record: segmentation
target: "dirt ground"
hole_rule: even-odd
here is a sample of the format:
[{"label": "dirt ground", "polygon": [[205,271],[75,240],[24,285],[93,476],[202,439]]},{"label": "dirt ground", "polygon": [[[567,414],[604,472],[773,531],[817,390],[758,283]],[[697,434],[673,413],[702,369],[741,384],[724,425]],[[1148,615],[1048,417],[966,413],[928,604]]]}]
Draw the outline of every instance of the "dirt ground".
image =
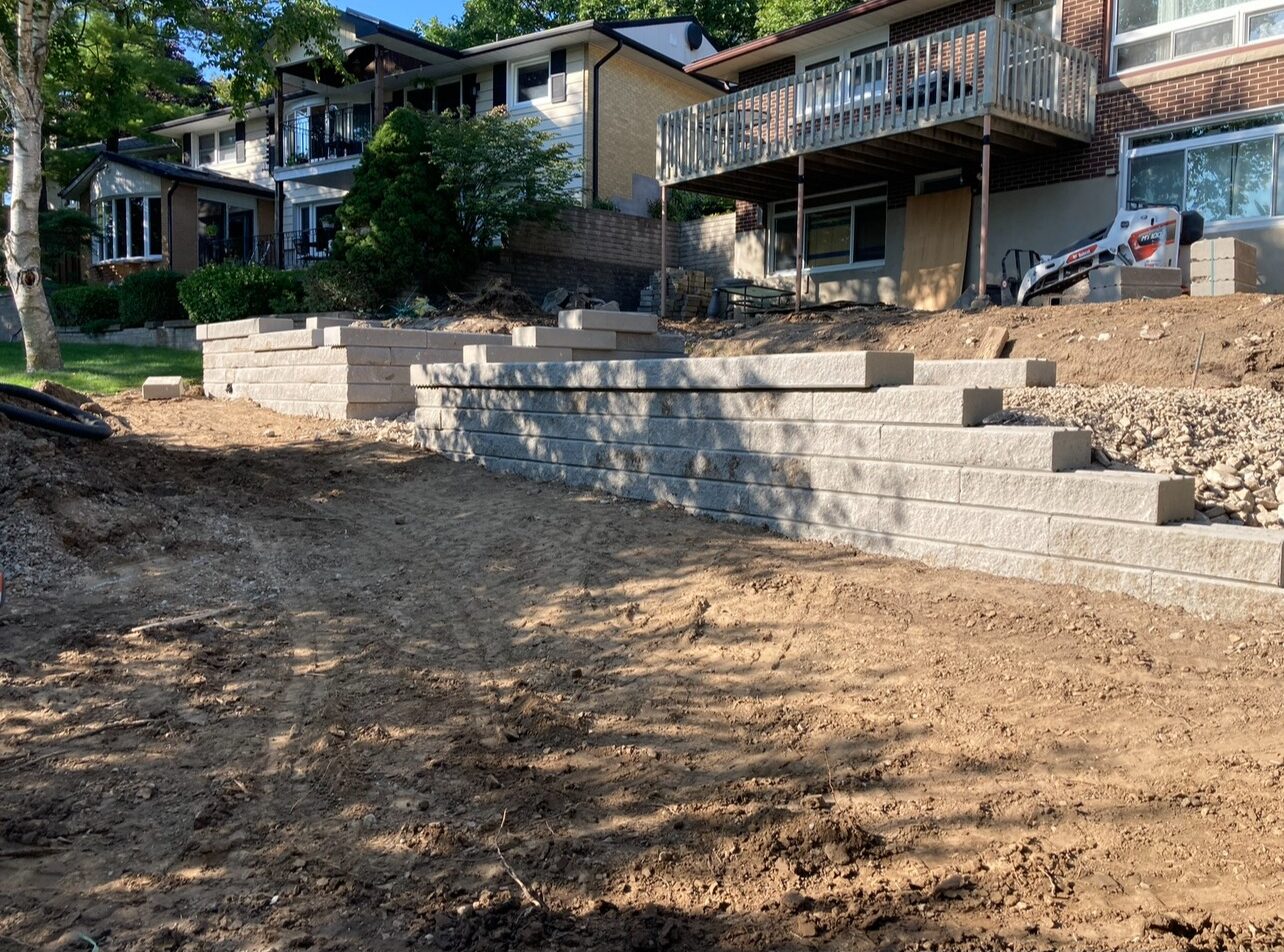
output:
[{"label": "dirt ground", "polygon": [[674,326],[697,339],[692,353],[698,356],[850,349],[909,349],[922,358],[964,358],[977,356],[976,345],[989,325],[1007,326],[1012,343],[1006,356],[1050,358],[1058,363],[1058,382],[1085,385],[1119,383],[1163,387],[1190,387],[1198,353],[1200,357],[1199,387],[1246,385],[1284,389],[1284,296],[1255,294],[1038,308],[992,308],[980,313],[949,311],[936,314],[881,307],[748,319],[731,328],[709,320]]},{"label": "dirt ground", "polygon": [[493,476],[336,424],[281,417],[246,404],[145,404],[129,397],[105,401],[131,428],[100,446],[0,432],[0,542],[26,553],[0,610],[0,950],[497,949],[1277,949],[1284,945],[1284,629],[1279,618],[1243,625],[1215,625],[1118,597],[927,568],[694,519],[671,510]]}]

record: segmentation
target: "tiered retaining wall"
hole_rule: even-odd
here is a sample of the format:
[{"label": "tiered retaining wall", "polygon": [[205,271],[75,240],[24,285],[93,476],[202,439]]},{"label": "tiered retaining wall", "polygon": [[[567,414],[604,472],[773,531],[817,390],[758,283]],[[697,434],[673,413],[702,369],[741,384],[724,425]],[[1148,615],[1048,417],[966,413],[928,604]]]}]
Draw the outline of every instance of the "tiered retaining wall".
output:
[{"label": "tiered retaining wall", "polygon": [[1182,523],[1193,516],[1193,479],[1090,469],[1090,433],[1079,429],[979,425],[1003,403],[1001,389],[913,385],[914,363],[910,354],[839,353],[564,364],[427,365],[414,368],[417,438],[422,445],[455,460],[474,460],[495,471],[589,487],[632,498],[664,501],[702,515],[766,526],[787,535],[852,545],[860,549],[997,574],[1122,592],[1206,614],[1244,615],[1284,610],[1284,534],[1257,529]]}]

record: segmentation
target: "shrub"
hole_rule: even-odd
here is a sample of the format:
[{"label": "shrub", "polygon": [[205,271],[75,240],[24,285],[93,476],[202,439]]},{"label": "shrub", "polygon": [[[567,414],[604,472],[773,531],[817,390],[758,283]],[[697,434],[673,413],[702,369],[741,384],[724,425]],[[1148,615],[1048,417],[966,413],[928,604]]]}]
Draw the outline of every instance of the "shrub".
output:
[{"label": "shrub", "polygon": [[346,261],[324,260],[301,272],[302,309],[309,311],[349,311],[372,312],[377,311],[382,299],[375,282],[366,269],[358,267]]},{"label": "shrub", "polygon": [[279,311],[296,309],[299,298],[299,279],[295,273],[279,271],[255,264],[226,263],[209,265],[198,269],[178,283],[178,296],[190,320],[196,323],[210,323],[230,321]]},{"label": "shrub", "polygon": [[179,299],[178,286],[183,277],[176,272],[165,270],[146,270],[126,277],[120,287],[120,320],[124,327],[142,327],[149,323],[184,319],[186,315]]},{"label": "shrub", "polygon": [[90,322],[116,323],[119,319],[120,297],[117,289],[103,285],[80,285],[57,290],[48,297],[55,324],[65,327],[80,327]]}]

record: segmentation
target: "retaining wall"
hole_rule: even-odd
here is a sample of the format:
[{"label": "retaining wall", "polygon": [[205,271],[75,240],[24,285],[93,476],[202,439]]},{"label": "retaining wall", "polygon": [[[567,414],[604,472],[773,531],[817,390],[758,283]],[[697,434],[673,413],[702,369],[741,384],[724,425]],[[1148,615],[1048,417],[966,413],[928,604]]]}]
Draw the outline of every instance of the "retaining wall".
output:
[{"label": "retaining wall", "polygon": [[1002,402],[1002,390],[954,385],[914,385],[914,359],[908,354],[834,353],[654,361],[416,367],[411,376],[417,397],[416,431],[419,444],[455,460],[474,460],[495,471],[594,488],[630,498],[664,501],[705,516],[760,525],[791,536],[845,544],[864,550],[997,574],[1116,591],[1206,614],[1243,615],[1284,610],[1284,532],[1193,524],[1195,483],[1190,478],[1090,468],[1090,432],[1065,428],[980,425]]},{"label": "retaining wall", "polygon": [[172,321],[150,327],[124,329],[92,335],[69,329],[58,329],[59,340],[64,343],[76,343],[146,347],[155,347],[179,350],[198,351],[201,345],[196,336],[196,325],[186,321]]}]

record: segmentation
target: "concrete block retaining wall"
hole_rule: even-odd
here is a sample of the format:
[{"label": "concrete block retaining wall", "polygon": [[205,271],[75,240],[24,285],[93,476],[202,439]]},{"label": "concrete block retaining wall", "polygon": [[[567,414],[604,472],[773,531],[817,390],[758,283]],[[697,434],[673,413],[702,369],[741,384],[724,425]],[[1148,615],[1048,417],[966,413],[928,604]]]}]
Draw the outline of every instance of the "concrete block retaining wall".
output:
[{"label": "concrete block retaining wall", "polygon": [[[1284,609],[1284,534],[1259,529],[1195,525],[1192,479],[1089,468],[1090,433],[1066,428],[977,425],[1001,403],[1001,390],[954,385],[915,385],[913,358],[907,354],[828,354],[528,365],[425,365],[415,368],[416,431],[419,444],[457,461],[474,461],[499,472],[593,488],[632,498],[663,501],[698,514],[768,527],[783,534],[994,574],[1124,592],[1154,602],[1217,615],[1263,614]],[[1042,366],[1021,371],[1022,382],[1051,371]]]}]

